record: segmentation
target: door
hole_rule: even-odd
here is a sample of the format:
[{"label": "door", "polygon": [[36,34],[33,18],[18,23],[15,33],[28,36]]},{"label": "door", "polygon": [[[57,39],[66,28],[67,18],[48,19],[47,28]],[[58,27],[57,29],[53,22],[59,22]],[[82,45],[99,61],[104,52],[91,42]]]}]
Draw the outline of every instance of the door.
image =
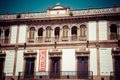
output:
[{"label": "door", "polygon": [[78,78],[83,79],[87,79],[88,77],[88,57],[78,57]]},{"label": "door", "polygon": [[0,80],[4,77],[3,72],[4,60],[4,58],[0,58]]},{"label": "door", "polygon": [[26,58],[25,71],[25,73],[24,77],[27,78],[31,78],[29,79],[34,78],[34,66],[35,58]]},{"label": "door", "polygon": [[120,80],[120,56],[116,56],[115,59],[115,80]]},{"label": "door", "polygon": [[60,78],[60,57],[53,57],[51,58],[50,71],[50,78]]}]

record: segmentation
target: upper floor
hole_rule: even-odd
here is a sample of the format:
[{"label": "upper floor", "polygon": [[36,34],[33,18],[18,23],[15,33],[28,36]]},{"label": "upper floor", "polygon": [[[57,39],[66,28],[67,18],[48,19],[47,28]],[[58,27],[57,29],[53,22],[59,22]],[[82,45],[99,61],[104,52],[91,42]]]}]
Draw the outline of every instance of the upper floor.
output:
[{"label": "upper floor", "polygon": [[38,18],[36,19],[44,18],[57,17],[61,17],[76,16],[88,16],[93,15],[91,16],[96,15],[104,15],[102,14],[106,15],[105,14],[109,15],[117,13],[120,13],[120,7],[118,6],[109,7],[101,8],[93,8],[91,7],[87,9],[77,9],[71,10],[70,7],[67,7],[63,6],[59,3],[56,4],[56,5],[52,7],[47,7],[49,8],[45,11],[41,12],[32,12],[26,11],[28,12],[20,13],[21,12],[17,13],[9,14],[10,13],[2,14],[0,16],[0,20],[9,20],[13,19],[11,20],[22,19],[33,19]]},{"label": "upper floor", "polygon": [[55,42],[74,42],[91,41],[115,41],[120,39],[120,22],[118,21],[116,22],[112,21],[114,22],[104,20],[101,20],[97,21],[90,21],[81,23],[73,23],[55,24],[49,24],[51,25],[46,24],[42,25],[44,24],[29,25],[23,24],[15,25],[0,27],[0,43],[3,44],[7,44],[24,43],[34,43]]},{"label": "upper floor", "polygon": [[25,13],[10,14],[0,15],[0,44],[7,44],[26,43],[39,43],[50,42],[48,43],[55,42],[73,42],[92,41],[97,41],[95,42],[102,41],[113,41],[120,40],[120,7],[115,6],[110,8],[96,8],[82,9],[72,10],[68,7],[64,7],[59,4],[56,4],[56,5],[50,8],[48,8],[46,12],[30,13],[29,12]]}]

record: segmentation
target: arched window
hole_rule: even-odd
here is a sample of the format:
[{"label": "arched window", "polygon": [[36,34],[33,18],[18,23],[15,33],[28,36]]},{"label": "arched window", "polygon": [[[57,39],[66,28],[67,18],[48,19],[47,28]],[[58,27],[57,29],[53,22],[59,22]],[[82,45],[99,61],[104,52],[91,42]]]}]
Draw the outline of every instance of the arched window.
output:
[{"label": "arched window", "polygon": [[64,26],[63,27],[63,37],[68,37],[68,31],[69,29],[67,25],[66,25]]},{"label": "arched window", "polygon": [[10,30],[8,29],[6,29],[4,33],[5,37],[5,43],[9,43],[9,34]]},{"label": "arched window", "polygon": [[38,35],[39,37],[43,36],[43,28],[39,28],[38,31]]},{"label": "arched window", "polygon": [[29,33],[29,39],[34,39],[35,32],[35,28],[33,27],[31,27]]},{"label": "arched window", "polygon": [[9,37],[9,29],[6,29],[5,32],[5,37]]},{"label": "arched window", "polygon": [[72,41],[76,41],[77,39],[77,27],[75,26],[73,26],[71,30],[71,32],[72,38],[71,36],[72,40]]},{"label": "arched window", "polygon": [[117,28],[116,24],[112,24],[110,27],[110,39],[112,40],[117,39]]},{"label": "arched window", "polygon": [[47,38],[51,38],[51,31],[52,29],[49,25],[46,29],[46,36]]},{"label": "arched window", "polygon": [[73,26],[71,30],[72,30],[71,33],[72,35],[76,35],[77,37],[77,27],[75,26]]},{"label": "arched window", "polygon": [[85,25],[81,25],[80,28],[80,36],[82,37],[86,37],[86,26]]},{"label": "arched window", "polygon": [[87,30],[85,25],[81,25],[80,28],[80,39],[82,40],[86,40],[87,36]]},{"label": "arched window", "polygon": [[60,27],[56,27],[54,33],[56,38],[57,37],[60,35]]}]

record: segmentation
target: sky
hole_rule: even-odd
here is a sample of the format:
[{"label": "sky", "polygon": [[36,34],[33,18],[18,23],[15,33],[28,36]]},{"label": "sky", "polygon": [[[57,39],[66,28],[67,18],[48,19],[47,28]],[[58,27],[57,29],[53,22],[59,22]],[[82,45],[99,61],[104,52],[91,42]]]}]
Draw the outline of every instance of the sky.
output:
[{"label": "sky", "polygon": [[53,7],[56,3],[60,3],[61,5],[66,7],[69,6],[71,10],[72,8],[72,10],[75,9],[87,9],[91,6],[94,8],[109,7],[113,7],[115,5],[120,6],[120,0],[0,0],[0,14],[10,13],[8,14],[23,12],[29,11],[30,12],[37,12],[46,11],[48,7]]}]

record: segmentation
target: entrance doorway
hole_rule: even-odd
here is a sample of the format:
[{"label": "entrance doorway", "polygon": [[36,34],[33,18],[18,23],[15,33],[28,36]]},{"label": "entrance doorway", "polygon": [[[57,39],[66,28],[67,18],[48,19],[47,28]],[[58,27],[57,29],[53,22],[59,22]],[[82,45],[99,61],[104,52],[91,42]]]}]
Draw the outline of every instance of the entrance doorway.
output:
[{"label": "entrance doorway", "polygon": [[115,56],[114,59],[115,57],[115,62],[114,66],[115,70],[115,80],[120,80],[120,56]]},{"label": "entrance doorway", "polygon": [[60,57],[51,57],[50,72],[50,78],[60,78]]},{"label": "entrance doorway", "polygon": [[26,59],[25,68],[25,72],[24,77],[27,78],[31,78],[29,79],[34,78],[34,68],[35,62],[35,58],[26,58],[25,61]]},{"label": "entrance doorway", "polygon": [[88,57],[78,57],[78,73],[77,71],[78,75],[78,78],[83,79],[88,79]]},{"label": "entrance doorway", "polygon": [[4,58],[0,58],[0,79],[2,79],[3,75],[4,62]]}]

